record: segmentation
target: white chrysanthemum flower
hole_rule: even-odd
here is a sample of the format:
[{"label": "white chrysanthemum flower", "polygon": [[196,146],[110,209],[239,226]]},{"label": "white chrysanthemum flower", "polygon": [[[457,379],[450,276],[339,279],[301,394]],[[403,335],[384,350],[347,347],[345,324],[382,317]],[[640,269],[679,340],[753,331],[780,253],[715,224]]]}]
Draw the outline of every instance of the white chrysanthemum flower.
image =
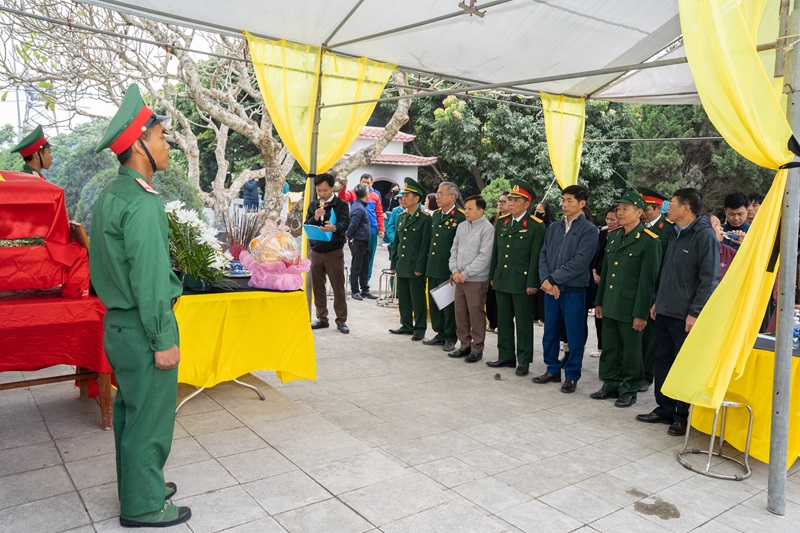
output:
[{"label": "white chrysanthemum flower", "polygon": [[170,202],[165,205],[165,211],[168,213],[174,213],[179,210],[183,208],[185,205],[182,201],[178,200],[177,200]]},{"label": "white chrysanthemum flower", "polygon": [[174,212],[177,222],[182,225],[188,225],[193,216],[196,217],[196,214],[192,211],[187,210],[183,209],[179,209]]},{"label": "white chrysanthemum flower", "polygon": [[223,255],[229,262],[233,260],[233,258],[232,254],[228,251],[227,250],[223,252]]},{"label": "white chrysanthemum flower", "polygon": [[202,230],[200,234],[195,239],[197,244],[204,245],[208,245],[215,248],[220,245],[219,244],[216,238],[215,232],[210,228],[206,226]]}]

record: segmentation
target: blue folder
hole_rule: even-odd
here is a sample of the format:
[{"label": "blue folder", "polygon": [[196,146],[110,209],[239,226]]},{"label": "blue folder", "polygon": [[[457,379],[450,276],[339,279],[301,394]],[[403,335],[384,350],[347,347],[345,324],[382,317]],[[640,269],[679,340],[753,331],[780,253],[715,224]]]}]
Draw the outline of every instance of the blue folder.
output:
[{"label": "blue folder", "polygon": [[[306,236],[309,240],[323,241],[330,242],[334,232],[328,232],[322,231],[318,225],[304,224],[303,226]],[[335,212],[331,210],[330,224],[335,225],[337,220]]]}]

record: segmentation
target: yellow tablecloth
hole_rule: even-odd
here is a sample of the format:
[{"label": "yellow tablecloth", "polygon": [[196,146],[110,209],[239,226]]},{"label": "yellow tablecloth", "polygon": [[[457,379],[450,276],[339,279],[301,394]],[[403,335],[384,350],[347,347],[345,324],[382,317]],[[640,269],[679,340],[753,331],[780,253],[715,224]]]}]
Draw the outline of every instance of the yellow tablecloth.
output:
[{"label": "yellow tablecloth", "polygon": [[[737,393],[747,399],[754,413],[754,418],[750,449],[750,455],[765,463],[769,462],[774,353],[769,351],[753,350],[747,362],[744,373],[740,379],[731,381],[727,392]],[[788,464],[790,468],[800,453],[800,357],[792,357],[792,384],[789,429],[788,456]],[[748,418],[746,409],[738,409],[728,408],[727,415],[725,437],[727,442],[740,451],[744,451],[746,441]],[[692,427],[710,435],[713,420],[714,410],[706,408],[694,407],[692,421]]]},{"label": "yellow tablecloth", "polygon": [[219,383],[232,380],[255,370],[274,370],[282,382],[298,379],[316,379],[316,368],[314,344],[305,294],[301,291],[289,292],[273,292],[255,291],[181,296],[174,308],[180,332],[181,352],[178,381],[200,387],[211,387]]}]

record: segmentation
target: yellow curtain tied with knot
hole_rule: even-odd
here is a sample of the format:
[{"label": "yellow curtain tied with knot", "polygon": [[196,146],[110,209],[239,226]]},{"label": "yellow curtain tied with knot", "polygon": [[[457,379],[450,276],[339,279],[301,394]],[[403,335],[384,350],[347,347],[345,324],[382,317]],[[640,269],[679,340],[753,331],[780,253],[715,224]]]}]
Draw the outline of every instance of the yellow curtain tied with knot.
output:
[{"label": "yellow curtain tied with knot", "polygon": [[552,167],[556,178],[562,189],[570,185],[576,185],[580,166],[584,131],[585,127],[585,99],[551,94],[540,92],[540,96],[543,106],[548,149]]},{"label": "yellow curtain tied with knot", "polygon": [[[713,124],[729,144],[746,159],[765,167],[776,169],[792,161],[794,156],[787,148],[792,133],[780,104],[771,75],[766,70],[756,50],[759,14],[764,15],[768,0],[743,0],[744,14],[737,0],[679,0],[680,17],[687,57],[702,103]],[[670,397],[696,405],[715,409],[719,407],[732,378],[741,376],[757,335],[774,284],[776,272],[768,272],[770,257],[780,223],[781,203],[788,171],[778,170],[770,190],[726,275],[711,297],[686,340],[661,390]]]}]

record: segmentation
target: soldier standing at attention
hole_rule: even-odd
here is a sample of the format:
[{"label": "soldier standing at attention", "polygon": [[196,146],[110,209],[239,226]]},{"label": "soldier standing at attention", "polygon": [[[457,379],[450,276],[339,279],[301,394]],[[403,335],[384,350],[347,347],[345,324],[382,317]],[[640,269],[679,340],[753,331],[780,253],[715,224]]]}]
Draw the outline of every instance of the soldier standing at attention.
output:
[{"label": "soldier standing at attention", "polygon": [[104,347],[118,384],[113,413],[121,526],[129,527],[167,527],[187,521],[191,516],[190,509],[167,502],[177,491],[175,484],[164,482],[163,468],[170,451],[174,428],[178,365],[180,358],[178,328],[172,307],[182,292],[181,283],[172,271],[169,250],[167,220],[162,202],[149,182],[155,172],[167,168],[169,153],[162,122],[168,118],[157,115],[144,105],[137,84],[128,88],[121,105],[99,143],[97,151],[109,148],[115,153],[121,166],[117,177],[108,183],[94,205],[91,232],[90,269],[93,286],[107,310],[104,321]]},{"label": "soldier standing at attention", "polygon": [[428,280],[428,298],[432,328],[436,334],[432,339],[422,341],[426,345],[442,345],[445,352],[455,351],[455,343],[457,339],[454,305],[449,305],[440,310],[436,304],[434,298],[430,295],[430,291],[450,279],[449,263],[452,245],[455,238],[457,226],[466,220],[463,210],[455,208],[455,203],[458,196],[458,187],[452,182],[443,182],[439,186],[436,196],[439,207],[431,216],[431,239],[426,273]]},{"label": "soldier standing at attention", "polygon": [[20,141],[16,146],[11,149],[11,153],[18,153],[22,156],[25,163],[22,172],[35,175],[46,181],[46,179],[40,171],[49,169],[53,161],[50,144],[44,136],[42,126],[38,125],[34,130]]},{"label": "soldier standing at attention", "polygon": [[599,364],[599,377],[604,383],[601,389],[591,394],[591,398],[599,400],[617,398],[614,406],[623,408],[634,405],[645,375],[642,356],[642,334],[646,326],[660,265],[661,249],[657,234],[643,227],[639,219],[646,204],[641,195],[631,190],[618,200],[617,217],[621,227],[608,235],[596,300],[596,311],[595,316],[602,319],[604,345]]},{"label": "soldier standing at attention", "polygon": [[401,327],[388,330],[393,334],[411,334],[413,341],[423,340],[427,325],[426,294],[426,280],[425,275],[430,244],[431,217],[420,208],[420,199],[426,196],[426,191],[413,179],[405,178],[401,204],[407,210],[398,217],[391,257],[391,272],[397,274],[397,292],[399,304]]},{"label": "soldier standing at attention", "polygon": [[[532,311],[534,303],[533,296],[540,286],[539,273],[539,256],[544,241],[545,227],[542,220],[530,215],[528,211],[533,197],[533,190],[528,184],[520,180],[514,180],[508,195],[509,214],[499,218],[496,225],[495,242],[489,277],[494,290],[497,303],[498,325],[498,360],[485,362],[490,367],[517,367],[515,374],[522,377],[528,374],[533,355],[533,330]],[[516,351],[515,346],[515,328],[516,332]]]}]

